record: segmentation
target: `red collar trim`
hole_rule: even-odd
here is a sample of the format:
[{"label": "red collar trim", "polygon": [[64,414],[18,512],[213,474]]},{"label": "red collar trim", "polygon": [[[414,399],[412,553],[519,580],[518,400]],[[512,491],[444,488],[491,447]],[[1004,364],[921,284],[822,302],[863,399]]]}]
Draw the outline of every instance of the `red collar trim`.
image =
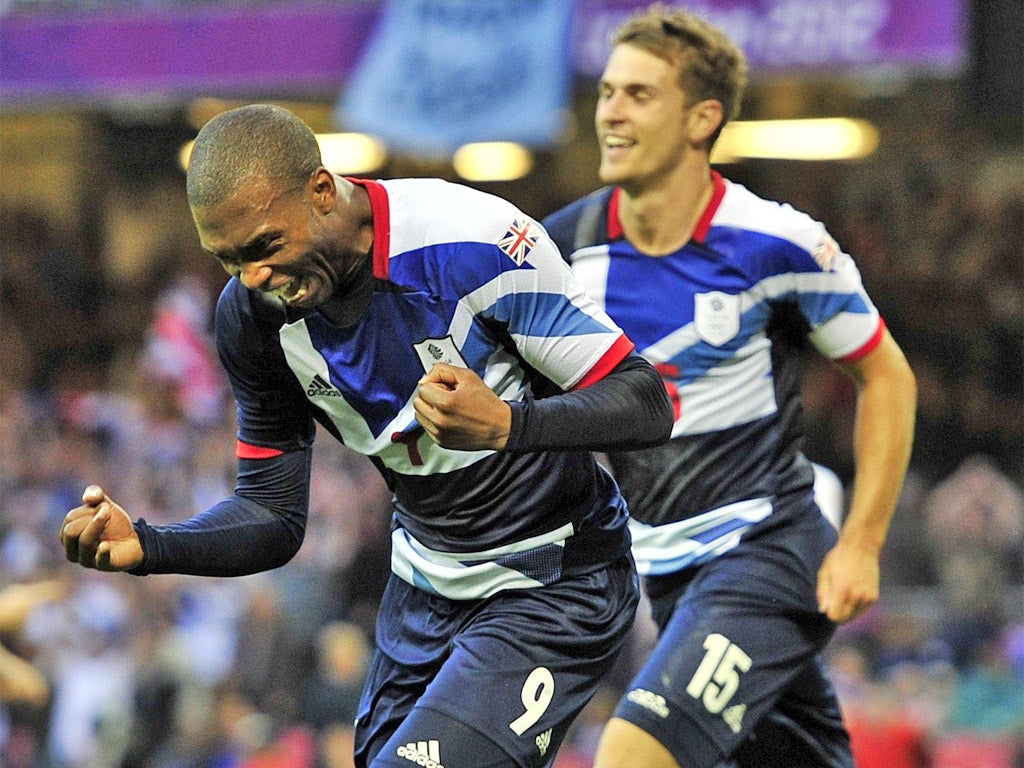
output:
[{"label": "red collar trim", "polygon": [[615,187],[612,192],[609,205],[607,223],[608,237],[610,242],[623,237],[623,229],[618,216],[621,188]]},{"label": "red collar trim", "polygon": [[692,235],[691,239],[701,243],[705,242],[711,226],[711,222],[720,205],[725,193],[726,185],[722,176],[717,171],[711,170],[711,178],[714,189],[710,200],[699,220]]},{"label": "red collar trim", "polygon": [[389,273],[390,233],[390,212],[387,192],[381,183],[372,180],[346,177],[348,181],[363,187],[369,195],[374,229],[374,239],[372,251],[374,277],[387,281]]},{"label": "red collar trim", "polygon": [[[726,188],[725,180],[717,171],[711,170],[711,177],[713,188],[713,192],[708,204],[697,223],[691,239],[701,243],[705,243],[714,215],[718,209],[724,196]],[[612,241],[623,237],[623,229],[618,216],[621,188],[615,187],[612,192],[609,205],[607,222],[608,238]]]}]

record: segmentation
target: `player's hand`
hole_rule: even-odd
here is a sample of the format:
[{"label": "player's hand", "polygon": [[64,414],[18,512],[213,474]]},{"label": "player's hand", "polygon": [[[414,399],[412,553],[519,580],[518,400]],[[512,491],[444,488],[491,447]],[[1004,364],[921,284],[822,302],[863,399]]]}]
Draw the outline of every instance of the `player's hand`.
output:
[{"label": "player's hand", "polygon": [[44,603],[57,601],[66,596],[68,589],[64,582],[57,580],[44,580],[35,582],[12,584],[0,591],[0,632],[13,632],[20,629],[33,609]]},{"label": "player's hand", "polygon": [[473,370],[437,362],[420,380],[418,393],[413,404],[419,423],[433,440],[442,447],[460,450],[501,450],[506,445],[511,425],[511,408],[496,395]]},{"label": "player's hand", "polygon": [[40,671],[27,661],[0,647],[0,702],[23,703],[38,707],[44,705],[49,697],[49,685]]},{"label": "player's hand", "polygon": [[835,623],[842,623],[854,619],[878,601],[880,586],[880,570],[878,553],[868,548],[859,547],[840,538],[839,542],[826,556],[818,572],[817,595],[819,610]]},{"label": "player's hand", "polygon": [[124,571],[142,564],[143,554],[141,543],[126,512],[109,498],[99,486],[91,485],[85,489],[82,497],[83,505],[72,509],[66,516],[61,527],[59,537],[68,560],[89,568],[105,571]]}]

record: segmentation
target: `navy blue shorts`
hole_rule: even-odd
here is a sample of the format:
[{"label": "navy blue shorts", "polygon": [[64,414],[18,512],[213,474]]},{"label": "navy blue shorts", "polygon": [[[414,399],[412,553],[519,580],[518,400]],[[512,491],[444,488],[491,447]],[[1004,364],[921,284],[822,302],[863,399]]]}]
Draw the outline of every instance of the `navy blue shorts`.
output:
[{"label": "navy blue shorts", "polygon": [[356,765],[365,768],[461,765],[536,768],[550,765],[572,721],[598,689],[604,676],[611,668],[633,624],[640,591],[632,557],[625,555],[604,569],[569,577],[537,589],[504,591],[484,601],[456,601],[424,592],[392,575],[378,615],[377,649],[363,693],[356,731]]},{"label": "navy blue shorts", "polygon": [[615,714],[649,732],[687,768],[709,768],[720,765],[798,768],[854,768],[847,735],[833,687],[824,673],[820,655],[836,626],[817,610],[816,585],[818,567],[836,540],[836,532],[808,498],[795,506],[776,505],[774,513],[750,529],[734,549],[705,564],[678,574],[648,578],[645,583],[659,631],[659,643],[628,689]]}]

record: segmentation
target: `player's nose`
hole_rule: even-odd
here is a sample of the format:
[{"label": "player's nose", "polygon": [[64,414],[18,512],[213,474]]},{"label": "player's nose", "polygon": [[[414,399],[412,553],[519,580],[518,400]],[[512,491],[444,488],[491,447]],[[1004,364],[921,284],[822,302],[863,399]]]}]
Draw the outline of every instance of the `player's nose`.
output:
[{"label": "player's nose", "polygon": [[240,280],[246,288],[253,290],[261,290],[268,282],[272,274],[271,267],[257,263],[252,262],[241,265],[239,269],[238,276]]}]

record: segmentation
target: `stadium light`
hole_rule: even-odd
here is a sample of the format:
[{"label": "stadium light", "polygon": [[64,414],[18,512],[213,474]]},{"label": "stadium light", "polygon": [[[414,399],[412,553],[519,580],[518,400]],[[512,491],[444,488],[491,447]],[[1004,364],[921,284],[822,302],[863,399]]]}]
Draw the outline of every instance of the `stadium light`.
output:
[{"label": "stadium light", "polygon": [[534,163],[532,153],[524,146],[511,142],[479,142],[464,145],[457,150],[453,157],[453,167],[459,176],[468,181],[509,181],[521,178],[530,172]]},{"label": "stadium light", "polygon": [[817,118],[807,119],[750,121],[738,121],[727,124],[716,144],[710,160],[714,163],[727,163],[746,158],[796,160],[842,160],[862,158],[873,153],[879,144],[879,130],[866,120],[847,118]]},{"label": "stadium light", "polygon": [[357,174],[368,173],[379,169],[384,165],[387,155],[384,143],[379,139],[369,134],[353,133],[328,133],[316,135],[321,149],[323,165],[334,173],[345,174]]},{"label": "stadium light", "polygon": [[[344,175],[369,173],[382,167],[387,157],[385,146],[378,138],[366,134],[352,133],[325,133],[316,136],[321,149],[323,165],[333,172]],[[178,161],[181,168],[187,171],[188,163],[194,141],[189,141],[179,149]]]}]

